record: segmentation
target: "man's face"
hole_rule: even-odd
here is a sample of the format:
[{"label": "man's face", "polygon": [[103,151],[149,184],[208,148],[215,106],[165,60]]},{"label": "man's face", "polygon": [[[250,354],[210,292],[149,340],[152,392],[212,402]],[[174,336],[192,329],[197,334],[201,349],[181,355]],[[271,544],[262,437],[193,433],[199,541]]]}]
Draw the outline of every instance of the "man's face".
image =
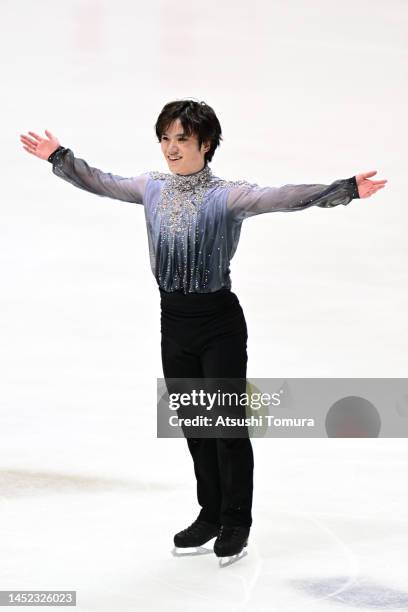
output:
[{"label": "man's face", "polygon": [[198,139],[196,133],[189,136],[184,134],[183,126],[178,118],[168,126],[166,131],[162,134],[161,141],[161,148],[169,167],[170,171],[175,174],[185,175],[194,173],[202,170],[205,164],[204,154],[210,147],[210,143],[202,143],[200,150],[198,147]]}]

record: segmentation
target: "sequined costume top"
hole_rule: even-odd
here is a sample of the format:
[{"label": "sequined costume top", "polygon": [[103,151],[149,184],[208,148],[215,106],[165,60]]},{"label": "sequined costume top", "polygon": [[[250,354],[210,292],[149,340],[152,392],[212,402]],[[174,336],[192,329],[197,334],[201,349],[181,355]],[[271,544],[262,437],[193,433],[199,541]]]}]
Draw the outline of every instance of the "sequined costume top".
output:
[{"label": "sequined costume top", "polygon": [[328,208],[347,203],[359,196],[355,177],[337,180],[329,185],[319,184],[286,185],[279,187],[263,187],[243,180],[233,181],[225,180],[213,175],[207,163],[201,171],[187,175],[173,174],[151,171],[129,178],[114,175],[89,166],[87,162],[74,156],[72,150],[61,146],[49,156],[53,173],[77,187],[101,196],[143,205],[145,213],[151,268],[160,289],[169,292],[180,290],[185,293],[204,293],[216,291],[223,287],[231,288],[230,271],[230,261],[236,251],[243,220],[254,215],[278,211],[297,211],[313,206]]}]

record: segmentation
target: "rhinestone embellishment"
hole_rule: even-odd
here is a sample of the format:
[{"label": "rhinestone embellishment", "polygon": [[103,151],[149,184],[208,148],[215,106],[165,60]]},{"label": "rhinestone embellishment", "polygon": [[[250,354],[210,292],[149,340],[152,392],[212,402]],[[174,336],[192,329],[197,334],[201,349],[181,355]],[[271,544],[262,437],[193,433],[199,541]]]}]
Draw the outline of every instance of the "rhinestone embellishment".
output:
[{"label": "rhinestone embellishment", "polygon": [[203,203],[207,191],[212,181],[213,176],[210,169],[207,164],[201,171],[190,175],[174,175],[153,171],[149,173],[152,178],[165,181],[161,191],[157,209],[163,217],[163,222],[161,225],[161,229],[164,233],[172,235],[179,234],[184,234],[191,224],[195,224],[197,214]]}]

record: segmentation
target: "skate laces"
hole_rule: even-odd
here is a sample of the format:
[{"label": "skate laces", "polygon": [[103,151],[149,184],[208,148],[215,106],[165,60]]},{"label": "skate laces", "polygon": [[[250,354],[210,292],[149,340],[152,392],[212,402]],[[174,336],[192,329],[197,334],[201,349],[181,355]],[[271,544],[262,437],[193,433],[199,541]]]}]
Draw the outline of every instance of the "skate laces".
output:
[{"label": "skate laces", "polygon": [[228,525],[221,525],[220,530],[218,536],[218,541],[223,540],[225,540],[229,538],[235,538],[240,536],[245,530],[244,528],[238,525],[232,525],[231,527]]},{"label": "skate laces", "polygon": [[202,522],[200,519],[196,519],[192,524],[183,531],[184,534],[188,535],[193,534],[200,531],[200,527],[202,526]]},{"label": "skate laces", "polygon": [[242,528],[238,526],[226,526],[222,525],[220,529],[218,539],[222,539],[239,535],[240,531]]}]

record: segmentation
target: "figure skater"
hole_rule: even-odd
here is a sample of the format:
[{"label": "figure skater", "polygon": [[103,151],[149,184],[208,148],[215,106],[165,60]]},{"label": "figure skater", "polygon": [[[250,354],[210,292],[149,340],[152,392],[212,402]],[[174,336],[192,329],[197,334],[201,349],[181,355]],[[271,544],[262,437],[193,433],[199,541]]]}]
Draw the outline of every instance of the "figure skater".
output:
[{"label": "figure skater", "polygon": [[[170,173],[151,171],[128,178],[101,171],[75,156],[71,149],[63,147],[52,133],[45,129],[45,138],[31,131],[20,137],[24,149],[29,153],[52,163],[52,173],[78,187],[94,194],[144,206],[151,266],[160,293],[161,307],[161,356],[165,380],[181,378],[229,378],[245,380],[247,369],[247,328],[244,314],[236,294],[231,291],[230,262],[237,248],[243,220],[254,215],[279,211],[298,211],[314,206],[326,208],[349,204],[353,198],[368,198],[385,186],[386,180],[369,180],[377,171],[364,172],[350,178],[336,180],[330,184],[307,184],[261,187],[245,180],[231,181],[214,176],[209,165],[222,138],[220,122],[211,106],[193,99],[170,101],[162,108],[155,125],[155,132]],[[252,521],[253,473],[254,462],[251,442],[249,436],[237,438],[205,437],[187,439],[195,474],[200,512],[192,524],[173,536],[176,548],[200,547],[215,537],[214,552],[220,558],[240,555],[247,544]]]}]

